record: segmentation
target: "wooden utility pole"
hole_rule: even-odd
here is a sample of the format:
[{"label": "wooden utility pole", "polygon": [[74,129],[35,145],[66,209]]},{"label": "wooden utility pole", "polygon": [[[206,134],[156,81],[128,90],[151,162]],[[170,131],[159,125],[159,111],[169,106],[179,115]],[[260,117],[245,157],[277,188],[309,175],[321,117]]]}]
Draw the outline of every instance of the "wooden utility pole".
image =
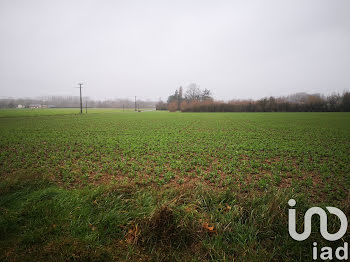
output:
[{"label": "wooden utility pole", "polygon": [[82,90],[82,85],[84,84],[80,83],[79,82],[80,96],[80,114],[82,114],[83,113],[82,108],[82,91],[81,88]]}]

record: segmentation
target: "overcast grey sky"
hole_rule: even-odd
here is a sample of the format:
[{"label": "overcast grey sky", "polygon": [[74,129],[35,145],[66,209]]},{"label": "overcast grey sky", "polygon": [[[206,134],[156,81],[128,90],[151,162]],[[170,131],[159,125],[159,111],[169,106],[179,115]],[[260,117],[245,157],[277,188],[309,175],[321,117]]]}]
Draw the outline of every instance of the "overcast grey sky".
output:
[{"label": "overcast grey sky", "polygon": [[73,88],[82,80],[87,86],[83,93],[93,98],[131,98],[135,95],[144,99],[164,99],[180,85],[185,86],[193,82],[212,91],[216,99],[245,98],[257,98],[273,95],[278,96],[302,91],[328,93],[350,90],[350,1],[344,0],[234,1],[206,0],[149,0],[145,1],[91,0],[0,0],[0,96],[29,97],[47,95],[78,95],[78,89]]}]

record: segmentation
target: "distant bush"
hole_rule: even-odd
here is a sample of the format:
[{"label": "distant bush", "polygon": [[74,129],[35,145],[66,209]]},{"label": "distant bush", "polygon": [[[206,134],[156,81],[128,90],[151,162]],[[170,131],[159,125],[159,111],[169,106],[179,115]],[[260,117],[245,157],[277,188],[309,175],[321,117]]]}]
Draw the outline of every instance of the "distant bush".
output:
[{"label": "distant bush", "polygon": [[252,100],[234,100],[227,102],[210,100],[204,101],[200,101],[196,100],[192,101],[182,101],[180,108],[182,112],[332,112],[343,111],[350,112],[350,92],[345,92],[342,96],[338,95],[333,95],[326,97],[316,94],[313,95],[303,94],[299,96],[295,95],[282,98],[276,98],[272,97],[268,98],[264,98],[256,101]]},{"label": "distant bush", "polygon": [[156,110],[168,110],[168,104],[161,101],[159,101],[156,105]]},{"label": "distant bush", "polygon": [[350,92],[345,92],[347,93],[344,93],[342,101],[342,111],[350,112]]},{"label": "distant bush", "polygon": [[178,103],[175,101],[174,101],[170,103],[169,102],[168,109],[170,112],[176,112],[178,109]]}]

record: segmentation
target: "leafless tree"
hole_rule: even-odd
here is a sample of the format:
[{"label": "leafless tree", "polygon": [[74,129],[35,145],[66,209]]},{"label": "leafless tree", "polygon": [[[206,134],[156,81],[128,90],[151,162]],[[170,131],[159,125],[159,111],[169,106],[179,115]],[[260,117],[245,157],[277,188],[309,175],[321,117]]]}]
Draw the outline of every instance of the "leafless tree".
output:
[{"label": "leafless tree", "polygon": [[199,101],[201,97],[202,94],[200,89],[197,84],[193,83],[187,87],[185,95],[185,99],[188,101]]}]

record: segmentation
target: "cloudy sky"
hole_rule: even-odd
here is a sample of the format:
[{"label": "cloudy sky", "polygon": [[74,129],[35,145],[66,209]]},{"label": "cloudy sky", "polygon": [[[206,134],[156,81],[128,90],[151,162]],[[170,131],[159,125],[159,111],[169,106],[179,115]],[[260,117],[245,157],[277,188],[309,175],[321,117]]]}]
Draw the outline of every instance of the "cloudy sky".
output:
[{"label": "cloudy sky", "polygon": [[314,93],[318,92],[327,94],[350,89],[350,1],[344,0],[276,0],[272,1],[196,0],[149,0],[145,1],[121,0],[0,0],[0,97],[30,97],[52,95],[78,95],[78,89],[73,88],[81,81],[85,83],[84,94],[94,98],[131,98],[135,95],[142,99],[164,99],[178,87],[195,82],[202,88],[209,88],[217,99],[244,98],[258,98],[271,95],[280,96],[302,91]]}]

